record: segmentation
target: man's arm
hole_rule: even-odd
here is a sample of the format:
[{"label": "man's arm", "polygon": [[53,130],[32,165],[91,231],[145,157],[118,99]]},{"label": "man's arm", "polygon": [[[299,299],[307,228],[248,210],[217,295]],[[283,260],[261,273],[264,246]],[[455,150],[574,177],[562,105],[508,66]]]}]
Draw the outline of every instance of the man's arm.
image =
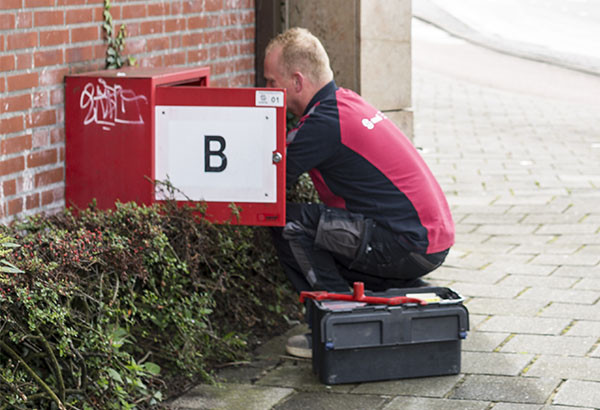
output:
[{"label": "man's arm", "polygon": [[293,186],[300,175],[324,164],[329,160],[334,157],[340,148],[340,144],[339,123],[328,114],[326,107],[319,106],[317,110],[301,121],[298,128],[291,131],[296,133],[293,139],[287,148],[286,181],[286,186],[288,190]]}]

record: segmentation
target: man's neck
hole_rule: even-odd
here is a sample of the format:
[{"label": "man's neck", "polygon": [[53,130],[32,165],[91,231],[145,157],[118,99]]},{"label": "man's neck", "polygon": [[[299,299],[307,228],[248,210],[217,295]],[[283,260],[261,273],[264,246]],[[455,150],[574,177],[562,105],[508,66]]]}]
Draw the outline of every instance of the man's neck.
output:
[{"label": "man's neck", "polygon": [[333,83],[333,88],[335,88],[335,84],[332,79],[332,81],[324,83],[320,86],[317,89],[316,86],[312,92],[311,92],[310,96],[311,97],[306,100],[306,104],[303,105],[304,109],[303,110],[303,115],[305,115],[308,110],[320,99],[323,97],[319,95],[322,90],[331,83],[332,85]]}]

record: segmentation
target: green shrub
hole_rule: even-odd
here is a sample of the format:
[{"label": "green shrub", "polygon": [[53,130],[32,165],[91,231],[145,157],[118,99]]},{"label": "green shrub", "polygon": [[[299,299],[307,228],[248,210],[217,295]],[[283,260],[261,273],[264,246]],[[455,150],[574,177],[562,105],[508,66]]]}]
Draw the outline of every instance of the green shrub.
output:
[{"label": "green shrub", "polygon": [[266,229],[211,224],[197,217],[199,209],[180,208],[169,203],[162,207],[144,207],[130,203],[117,205],[115,211],[101,211],[91,207],[76,215],[70,211],[48,217],[33,217],[0,230],[0,408],[79,408],[83,409],[146,408],[158,405],[165,397],[178,392],[201,377],[208,381],[214,364],[245,359],[255,339],[282,332],[288,316],[297,314],[296,297],[284,282]]}]

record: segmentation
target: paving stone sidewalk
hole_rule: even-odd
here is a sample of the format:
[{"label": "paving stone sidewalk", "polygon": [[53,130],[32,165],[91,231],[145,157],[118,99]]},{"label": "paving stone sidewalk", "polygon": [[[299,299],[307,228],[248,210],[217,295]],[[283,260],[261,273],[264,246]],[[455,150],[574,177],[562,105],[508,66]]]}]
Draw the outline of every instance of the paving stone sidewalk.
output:
[{"label": "paving stone sidewalk", "polygon": [[444,266],[430,276],[435,284],[452,287],[467,298],[472,330],[463,345],[462,373],[454,376],[344,385],[330,387],[320,384],[311,372],[311,362],[282,358],[285,336],[264,345],[251,365],[222,372],[222,387],[199,386],[173,404],[178,409],[383,409],[492,409],[496,410],[583,409],[600,408],[600,107],[508,91],[416,67],[414,74],[415,142],[447,193],[457,227],[457,242]]}]

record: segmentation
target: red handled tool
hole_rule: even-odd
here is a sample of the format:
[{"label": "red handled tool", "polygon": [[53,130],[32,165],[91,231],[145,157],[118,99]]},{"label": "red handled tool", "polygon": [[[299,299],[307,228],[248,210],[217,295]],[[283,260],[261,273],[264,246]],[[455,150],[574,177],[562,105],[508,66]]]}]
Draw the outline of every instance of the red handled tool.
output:
[{"label": "red handled tool", "polygon": [[383,297],[365,296],[364,293],[364,283],[360,282],[354,282],[353,289],[353,294],[343,294],[331,293],[324,291],[302,291],[300,295],[300,302],[303,303],[305,299],[322,300],[337,300],[362,302],[372,304],[377,304],[398,305],[408,303],[416,303],[422,305],[427,305],[427,301],[421,299],[403,296],[388,297],[390,298]]}]

